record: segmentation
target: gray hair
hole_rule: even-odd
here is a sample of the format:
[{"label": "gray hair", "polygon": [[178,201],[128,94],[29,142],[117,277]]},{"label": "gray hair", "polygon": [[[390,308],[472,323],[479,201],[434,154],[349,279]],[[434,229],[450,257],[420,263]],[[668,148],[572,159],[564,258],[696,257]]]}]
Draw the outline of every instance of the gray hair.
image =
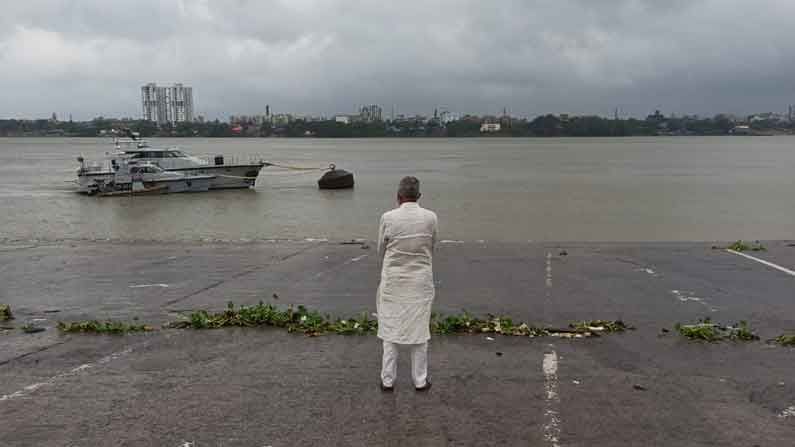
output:
[{"label": "gray hair", "polygon": [[404,199],[409,200],[418,200],[420,196],[420,182],[416,177],[412,176],[407,176],[400,180],[398,191],[398,195]]}]

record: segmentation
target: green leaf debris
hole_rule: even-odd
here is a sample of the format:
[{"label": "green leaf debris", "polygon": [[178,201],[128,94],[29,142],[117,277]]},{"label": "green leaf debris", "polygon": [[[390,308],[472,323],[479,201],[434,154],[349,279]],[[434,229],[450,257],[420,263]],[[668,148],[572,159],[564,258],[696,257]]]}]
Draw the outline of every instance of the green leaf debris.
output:
[{"label": "green leaf debris", "polygon": [[[272,305],[260,303],[256,305],[236,307],[233,303],[229,303],[225,311],[215,313],[204,310],[194,311],[182,320],[170,323],[166,327],[173,328],[211,329],[226,327],[274,327],[286,329],[291,332],[315,336],[329,333],[345,335],[358,335],[371,334],[377,332],[377,320],[369,316],[366,312],[351,318],[334,318],[303,307],[280,309]],[[465,312],[461,314],[444,316],[433,312],[430,321],[430,331],[435,335],[489,333],[512,336],[525,336],[529,337],[552,336],[571,338],[580,338],[597,336],[603,333],[621,332],[632,328],[620,321],[611,321],[599,320],[578,322],[570,325],[568,329],[556,329],[532,326],[525,323],[517,323],[511,318],[489,315],[485,318],[477,318]]]},{"label": "green leaf debris", "polygon": [[766,248],[758,241],[750,243],[740,240],[739,240],[728,246],[728,249],[739,252],[750,251],[766,251]]},{"label": "green leaf debris", "polygon": [[153,331],[152,327],[141,324],[132,324],[120,321],[114,321],[110,320],[106,321],[91,320],[87,321],[67,322],[58,322],[57,327],[60,331],[68,333],[87,333],[108,334],[121,335],[127,333]]},{"label": "green leaf debris", "polygon": [[695,340],[711,342],[716,342],[725,340],[742,341],[754,341],[760,338],[756,335],[745,321],[741,321],[737,324],[733,326],[726,326],[714,323],[708,318],[700,319],[696,324],[684,324],[676,323],[675,328],[679,334],[691,340]]},{"label": "green leaf debris", "polygon": [[775,342],[783,346],[791,346],[795,347],[795,334],[785,334],[780,336],[775,339]]},{"label": "green leaf debris", "polygon": [[618,332],[623,332],[627,330],[634,330],[635,328],[627,325],[621,320],[612,321],[604,320],[594,320],[590,321],[582,321],[569,326],[583,332],[587,331],[611,333]]},{"label": "green leaf debris", "polygon": [[12,314],[10,305],[4,304],[0,304],[0,321],[8,321],[14,319],[13,314]]},{"label": "green leaf debris", "polygon": [[231,301],[225,311],[214,313],[203,310],[194,311],[188,315],[187,319],[171,323],[166,327],[175,328],[212,329],[227,327],[253,327],[266,326],[284,328],[291,332],[298,332],[310,335],[320,335],[326,333],[334,333],[348,335],[373,333],[377,328],[377,321],[369,317],[367,313],[363,313],[356,317],[344,319],[340,318],[333,320],[328,316],[301,306],[296,309],[290,308],[282,310],[270,304],[259,303],[253,306],[244,306],[236,307]]}]

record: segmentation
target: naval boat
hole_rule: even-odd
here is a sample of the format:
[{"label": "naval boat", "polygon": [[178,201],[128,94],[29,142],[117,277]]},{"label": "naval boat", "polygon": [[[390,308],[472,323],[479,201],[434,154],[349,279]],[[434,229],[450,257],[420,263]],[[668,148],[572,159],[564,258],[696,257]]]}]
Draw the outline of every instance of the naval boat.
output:
[{"label": "naval boat", "polygon": [[110,196],[119,195],[158,194],[188,192],[201,192],[209,190],[211,182],[216,177],[212,175],[194,175],[164,170],[153,163],[131,160],[117,166],[112,179],[96,179],[91,189],[86,192],[90,195]]},{"label": "naval boat", "polygon": [[77,172],[78,192],[90,194],[95,192],[111,183],[116,183],[120,168],[129,169],[133,165],[147,163],[149,167],[159,168],[170,174],[182,174],[188,177],[209,177],[208,189],[252,188],[261,169],[270,164],[262,160],[251,160],[241,163],[227,159],[221,155],[208,158],[193,156],[175,148],[160,149],[150,147],[147,141],[135,137],[127,139],[119,138],[114,139],[115,151],[106,153],[104,161],[87,162],[82,156],[77,159],[81,166]]}]

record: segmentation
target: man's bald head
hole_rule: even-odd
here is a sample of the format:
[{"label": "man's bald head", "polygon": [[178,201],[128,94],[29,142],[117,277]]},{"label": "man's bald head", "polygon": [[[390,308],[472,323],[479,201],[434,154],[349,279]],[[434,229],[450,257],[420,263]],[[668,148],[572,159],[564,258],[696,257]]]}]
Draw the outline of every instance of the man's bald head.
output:
[{"label": "man's bald head", "polygon": [[398,191],[398,200],[402,202],[416,202],[420,197],[420,182],[415,176],[407,176],[400,180]]}]

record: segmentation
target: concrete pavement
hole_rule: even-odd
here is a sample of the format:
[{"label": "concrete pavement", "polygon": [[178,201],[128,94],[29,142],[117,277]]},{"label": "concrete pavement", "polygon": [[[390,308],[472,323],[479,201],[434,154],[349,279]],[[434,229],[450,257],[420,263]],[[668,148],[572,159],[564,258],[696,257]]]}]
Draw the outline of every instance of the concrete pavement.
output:
[{"label": "concrete pavement", "polygon": [[[49,329],[35,335],[13,330],[0,335],[0,445],[193,445],[197,446],[372,445],[715,445],[791,446],[795,435],[795,418],[787,412],[795,403],[795,350],[762,342],[701,344],[659,330],[707,316],[727,324],[746,319],[764,340],[795,329],[795,277],[752,260],[696,243],[644,244],[538,244],[442,243],[436,259],[437,311],[505,314],[530,323],[560,326],[582,319],[623,319],[637,327],[637,331],[585,340],[467,336],[434,337],[429,352],[434,387],[428,395],[416,394],[410,387],[405,354],[401,361],[398,388],[394,395],[383,395],[377,387],[380,349],[377,338],[332,336],[309,338],[269,329],[167,330],[128,336],[61,335],[53,328],[56,321],[90,318],[133,319],[157,325],[174,319],[181,310],[225,308],[227,301],[248,305],[261,300],[279,305],[300,304],[339,316],[373,310],[378,276],[374,248],[307,241],[240,244],[73,243],[0,245],[0,302],[13,306],[16,326],[31,320]],[[795,247],[783,241],[765,243],[769,251],[750,254],[786,268],[795,269]]]}]

